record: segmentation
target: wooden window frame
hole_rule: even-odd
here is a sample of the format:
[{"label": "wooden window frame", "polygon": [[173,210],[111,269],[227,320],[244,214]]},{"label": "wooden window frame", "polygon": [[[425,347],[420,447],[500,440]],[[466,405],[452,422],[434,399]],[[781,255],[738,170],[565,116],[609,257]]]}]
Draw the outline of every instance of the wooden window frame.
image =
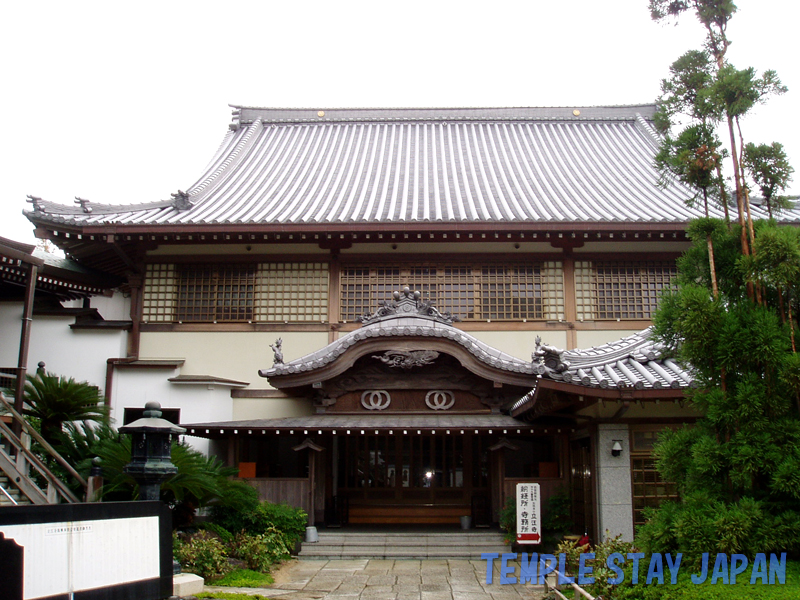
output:
[{"label": "wooden window frame", "polygon": [[564,319],[564,295],[563,262],[550,260],[506,263],[489,262],[469,263],[452,261],[445,264],[426,263],[374,265],[342,264],[339,287],[340,305],[340,322],[353,322],[363,315],[374,311],[380,302],[391,298],[393,292],[406,286],[422,293],[423,299],[431,300],[440,311],[449,312],[464,321],[543,321]]},{"label": "wooden window frame", "polygon": [[652,447],[638,447],[636,441],[636,433],[652,433],[657,434],[671,426],[667,425],[639,425],[631,428],[629,432],[630,438],[631,495],[634,527],[644,523],[643,512],[645,508],[654,508],[659,506],[664,502],[679,499],[676,484],[662,479],[655,466],[655,459],[652,452]]},{"label": "wooden window frame", "polygon": [[579,320],[608,320],[619,321],[652,319],[660,297],[664,290],[670,288],[677,274],[677,268],[674,260],[578,260],[575,267],[576,315]]}]

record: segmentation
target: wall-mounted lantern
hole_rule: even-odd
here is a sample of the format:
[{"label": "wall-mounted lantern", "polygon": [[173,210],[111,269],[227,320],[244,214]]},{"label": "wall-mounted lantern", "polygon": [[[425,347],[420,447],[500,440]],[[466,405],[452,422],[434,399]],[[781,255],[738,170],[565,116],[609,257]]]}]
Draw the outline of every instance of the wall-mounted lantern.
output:
[{"label": "wall-mounted lantern", "polygon": [[621,440],[613,440],[611,449],[611,453],[613,457],[618,457],[622,454],[623,448]]},{"label": "wall-mounted lantern", "polygon": [[178,469],[171,461],[171,450],[173,439],[187,430],[161,418],[161,405],[157,402],[148,402],[145,406],[144,417],[118,429],[121,433],[130,434],[132,438],[131,445],[131,462],[123,468],[124,472],[131,475],[140,486],[139,500],[159,500],[161,484],[164,480],[176,473]]}]

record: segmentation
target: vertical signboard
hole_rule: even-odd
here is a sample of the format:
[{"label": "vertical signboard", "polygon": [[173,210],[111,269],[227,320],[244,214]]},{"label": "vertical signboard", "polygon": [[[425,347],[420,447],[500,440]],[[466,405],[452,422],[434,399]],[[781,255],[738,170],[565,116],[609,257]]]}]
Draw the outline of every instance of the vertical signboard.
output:
[{"label": "vertical signboard", "polygon": [[516,541],[521,544],[537,544],[541,542],[541,532],[540,485],[537,483],[518,483],[516,487],[517,527]]}]

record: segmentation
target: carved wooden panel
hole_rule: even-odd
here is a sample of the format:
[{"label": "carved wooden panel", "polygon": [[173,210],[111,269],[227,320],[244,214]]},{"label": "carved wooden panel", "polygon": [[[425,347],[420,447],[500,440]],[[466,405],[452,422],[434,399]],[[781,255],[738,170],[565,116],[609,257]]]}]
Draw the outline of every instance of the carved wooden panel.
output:
[{"label": "carved wooden panel", "polygon": [[[453,405],[447,409],[431,409],[426,402],[426,398],[432,390],[426,389],[394,389],[390,391],[391,403],[385,408],[380,410],[381,414],[396,412],[423,412],[433,414],[442,414],[448,412],[474,412],[487,413],[488,409],[475,394],[462,390],[434,390],[449,392],[444,396],[448,399],[445,405],[449,404],[449,394],[452,394]],[[366,413],[377,412],[373,409],[367,411],[362,402],[363,391],[355,391],[346,393],[339,397],[334,405],[327,408],[327,412],[361,412]]]}]

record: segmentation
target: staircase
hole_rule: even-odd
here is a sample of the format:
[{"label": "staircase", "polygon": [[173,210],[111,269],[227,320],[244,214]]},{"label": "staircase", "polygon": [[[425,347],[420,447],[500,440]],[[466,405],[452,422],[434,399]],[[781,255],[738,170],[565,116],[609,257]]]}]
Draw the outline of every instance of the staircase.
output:
[{"label": "staircase", "polygon": [[0,471],[0,507],[22,505],[27,505],[31,504],[30,500],[25,496],[20,494],[19,489],[12,485],[7,476]]},{"label": "staircase", "polygon": [[409,527],[402,530],[391,530],[355,531],[340,530],[319,532],[319,541],[315,543],[303,542],[299,557],[305,559],[480,559],[481,553],[500,553],[509,552],[509,546],[503,542],[503,534],[495,530],[482,531],[478,530],[426,531]]},{"label": "staircase", "polygon": [[9,425],[0,419],[0,506],[11,506],[25,504],[34,504],[75,503],[80,501],[67,485],[52,473],[42,459],[31,451],[31,440],[34,440],[86,490],[87,482],[68,464],[14,408],[9,400],[0,392],[0,410],[11,416],[19,425],[21,432],[18,436]]}]

